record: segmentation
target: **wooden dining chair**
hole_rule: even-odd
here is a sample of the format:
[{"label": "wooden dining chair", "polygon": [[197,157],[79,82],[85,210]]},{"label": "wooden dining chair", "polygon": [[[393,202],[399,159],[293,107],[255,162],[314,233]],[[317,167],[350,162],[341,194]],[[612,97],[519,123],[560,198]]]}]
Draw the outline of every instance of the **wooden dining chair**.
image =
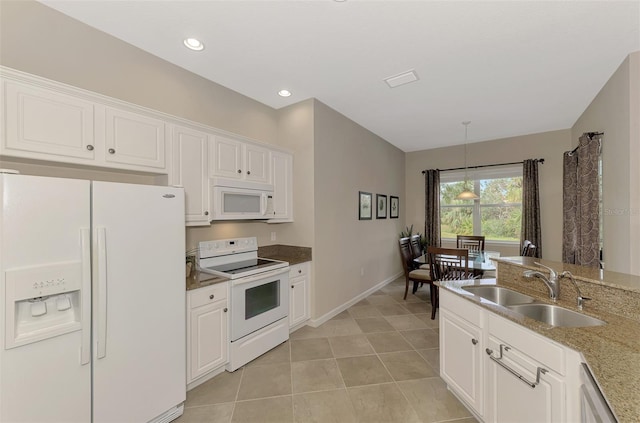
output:
[{"label": "wooden dining chair", "polygon": [[[474,277],[473,272],[469,271],[468,263],[469,257],[469,250],[465,248],[448,248],[428,247],[427,252],[431,278],[432,281],[439,281],[473,279]],[[432,307],[431,320],[435,319],[436,310],[439,305],[438,287],[432,283],[431,286],[431,303]]]},{"label": "wooden dining chair", "polygon": [[[410,236],[410,242],[412,254],[414,259],[419,257],[423,255],[424,253],[421,246],[420,241],[420,234]],[[422,269],[429,270],[429,265],[425,264],[419,265],[414,263],[413,266],[414,269],[418,268]]]},{"label": "wooden dining chair", "polygon": [[403,299],[406,300],[410,281],[413,282],[413,288],[412,292],[415,294],[419,283],[427,283],[433,286],[431,282],[431,275],[429,270],[419,269],[415,269],[413,260],[414,258],[411,249],[410,240],[409,236],[408,237],[400,238],[399,242],[400,254],[406,281],[405,286],[405,290]]},{"label": "wooden dining chair", "polygon": [[473,253],[479,253],[485,251],[485,236],[477,236],[461,235],[457,235],[457,248],[464,248],[468,250]]}]

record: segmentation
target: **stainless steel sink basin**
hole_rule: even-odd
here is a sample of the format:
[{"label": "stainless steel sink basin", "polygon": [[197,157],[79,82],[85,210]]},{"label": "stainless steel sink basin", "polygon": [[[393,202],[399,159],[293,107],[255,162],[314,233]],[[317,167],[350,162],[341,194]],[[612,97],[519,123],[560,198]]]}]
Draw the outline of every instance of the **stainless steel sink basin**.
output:
[{"label": "stainless steel sink basin", "polygon": [[535,320],[543,322],[552,326],[563,327],[580,327],[605,325],[606,322],[590,316],[584,315],[574,311],[557,306],[548,304],[522,304],[518,305],[506,306],[513,311]]},{"label": "stainless steel sink basin", "polygon": [[514,291],[510,289],[498,286],[464,286],[462,289],[500,305],[506,306],[518,304],[526,304],[533,303],[535,299],[527,295]]}]

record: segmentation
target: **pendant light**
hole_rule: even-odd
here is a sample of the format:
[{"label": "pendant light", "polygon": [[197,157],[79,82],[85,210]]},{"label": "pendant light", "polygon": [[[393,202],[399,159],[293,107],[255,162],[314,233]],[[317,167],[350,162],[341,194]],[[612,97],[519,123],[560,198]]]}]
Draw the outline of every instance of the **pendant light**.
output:
[{"label": "pendant light", "polygon": [[464,180],[463,191],[455,199],[462,200],[474,200],[479,198],[473,191],[468,188],[467,160],[467,145],[468,125],[472,122],[468,121],[463,121],[462,123],[465,128],[465,141],[464,150],[465,172],[465,176]]}]

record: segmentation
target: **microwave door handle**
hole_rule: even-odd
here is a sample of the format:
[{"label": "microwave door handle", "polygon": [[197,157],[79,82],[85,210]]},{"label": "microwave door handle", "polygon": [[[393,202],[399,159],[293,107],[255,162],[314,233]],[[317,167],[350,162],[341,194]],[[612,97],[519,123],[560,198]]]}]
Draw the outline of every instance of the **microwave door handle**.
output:
[{"label": "microwave door handle", "polygon": [[268,198],[266,193],[262,193],[261,196],[261,214],[262,216],[266,215]]}]

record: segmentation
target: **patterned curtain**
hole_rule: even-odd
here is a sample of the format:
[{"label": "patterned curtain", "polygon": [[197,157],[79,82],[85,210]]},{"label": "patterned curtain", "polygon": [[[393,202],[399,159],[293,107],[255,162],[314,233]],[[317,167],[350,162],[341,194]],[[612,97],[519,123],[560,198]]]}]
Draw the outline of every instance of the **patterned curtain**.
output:
[{"label": "patterned curtain", "polygon": [[600,263],[599,258],[600,253],[599,224],[600,220],[599,211],[599,171],[598,166],[600,150],[600,140],[591,139],[587,133],[580,136],[578,148],[572,152],[564,152],[563,185],[563,262],[593,267],[598,267]]},{"label": "patterned curtain", "polygon": [[441,247],[440,224],[440,179],[439,170],[435,169],[425,170],[425,228],[424,232],[425,236],[426,246]]},{"label": "patterned curtain", "polygon": [[521,241],[528,240],[536,247],[534,257],[542,258],[542,251],[540,213],[539,196],[538,169],[538,160],[534,159],[523,160],[523,180],[522,203],[522,218]]}]

